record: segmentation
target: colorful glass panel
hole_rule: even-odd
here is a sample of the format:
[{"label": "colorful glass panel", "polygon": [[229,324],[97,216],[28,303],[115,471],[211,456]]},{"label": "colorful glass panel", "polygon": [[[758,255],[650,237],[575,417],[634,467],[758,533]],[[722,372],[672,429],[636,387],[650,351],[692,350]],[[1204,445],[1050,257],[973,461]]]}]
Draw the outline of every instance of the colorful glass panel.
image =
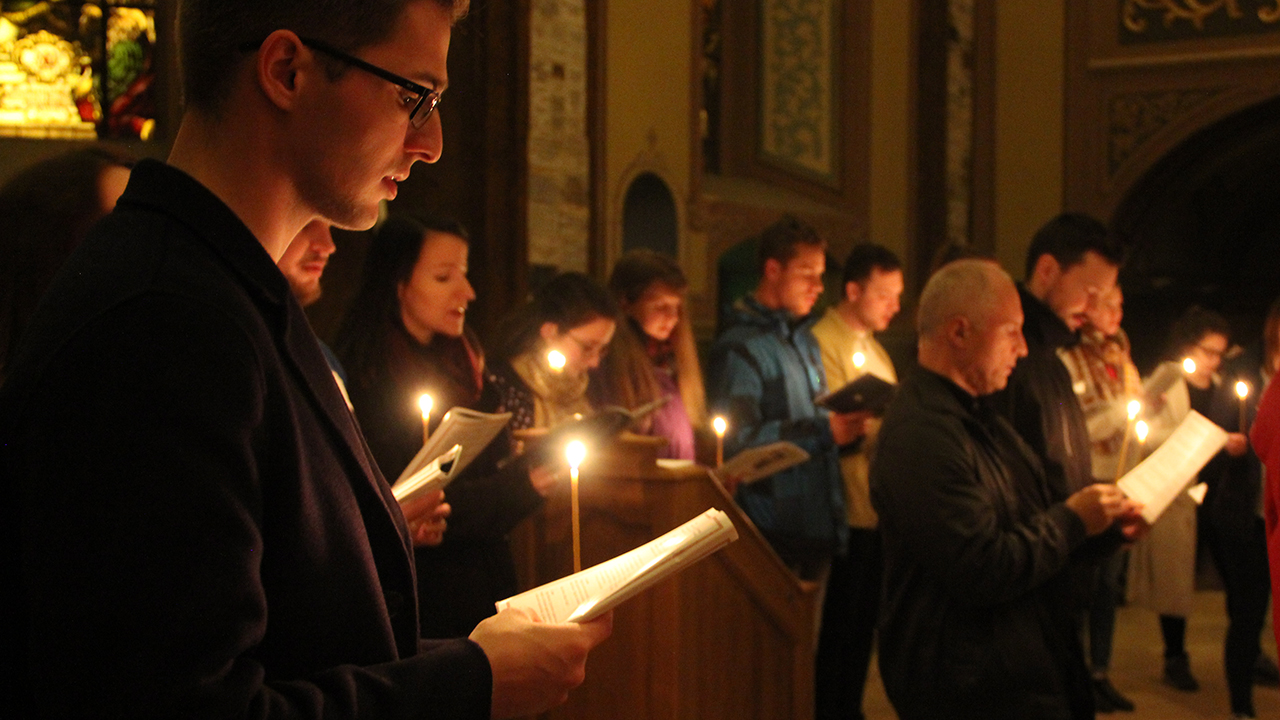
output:
[{"label": "colorful glass panel", "polygon": [[148,138],[154,130],[157,105],[155,98],[155,2],[88,2],[4,0],[0,4],[0,136],[82,139],[105,138],[127,140]]}]

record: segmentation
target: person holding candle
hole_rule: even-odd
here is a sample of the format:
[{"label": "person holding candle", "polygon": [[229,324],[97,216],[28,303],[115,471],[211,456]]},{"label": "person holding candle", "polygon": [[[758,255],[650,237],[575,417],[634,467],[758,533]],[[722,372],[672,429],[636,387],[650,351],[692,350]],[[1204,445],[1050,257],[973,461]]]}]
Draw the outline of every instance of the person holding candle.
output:
[{"label": "person holding candle", "polygon": [[[1228,622],[1224,651],[1224,661],[1231,706],[1236,717],[1254,717],[1253,684],[1280,684],[1280,674],[1273,660],[1262,653],[1259,638],[1264,628],[1270,596],[1265,528],[1262,509],[1264,474],[1259,457],[1251,443],[1248,453],[1225,459],[1203,511],[1208,544],[1223,581]],[[1222,383],[1219,405],[1223,427],[1247,434],[1249,422],[1280,363],[1280,300],[1271,305],[1263,326],[1262,348],[1244,352],[1223,368],[1223,375],[1236,381]],[[1232,386],[1243,386],[1244,394]]]},{"label": "person holding candle", "polygon": [[[1130,356],[1128,337],[1120,326],[1123,315],[1123,294],[1117,284],[1111,290],[1091,297],[1086,313],[1088,321],[1081,329],[1079,344],[1059,349],[1058,354],[1069,371],[1076,396],[1084,412],[1090,440],[1093,476],[1101,481],[1114,481],[1140,459],[1133,433],[1133,424],[1141,404],[1141,388],[1139,374]],[[1115,625],[1116,607],[1121,589],[1126,557],[1124,549],[1118,549],[1098,567],[1087,612],[1089,656],[1095,703],[1099,711],[1132,711],[1134,706],[1131,700],[1114,687],[1108,675]]]},{"label": "person holding candle", "polygon": [[623,314],[612,340],[609,353],[593,376],[590,391],[595,406],[614,405],[626,408],[638,407],[661,397],[668,398],[665,404],[639,421],[633,431],[667,439],[667,445],[659,451],[659,457],[695,460],[695,427],[702,428],[706,423],[705,394],[692,327],[685,301],[687,281],[679,266],[670,257],[642,248],[628,252],[615,264],[607,287]]},{"label": "person holding candle", "polygon": [[[1149,534],[1131,548],[1127,588],[1129,600],[1158,614],[1164,646],[1164,683],[1186,692],[1198,690],[1199,684],[1193,675],[1185,645],[1186,624],[1193,605],[1197,536],[1197,502],[1183,492],[1152,526]],[[1230,329],[1225,317],[1201,307],[1191,306],[1177,319],[1171,332],[1166,362],[1184,364],[1191,369],[1159,397],[1147,399],[1146,405],[1150,434],[1142,450],[1151,452],[1168,438],[1192,409],[1228,429],[1234,428],[1235,403],[1225,403],[1218,371],[1229,345]],[[1209,482],[1212,496],[1226,456],[1239,457],[1247,451],[1247,439],[1239,432],[1230,432],[1225,450],[1208,463],[1198,475],[1187,478],[1188,486],[1199,480]]]},{"label": "person holding candle", "polygon": [[[511,429],[550,428],[575,416],[589,414],[592,408],[588,395],[589,371],[598,367],[608,350],[617,325],[618,308],[606,290],[584,273],[568,272],[556,276],[534,292],[532,299],[504,320],[495,335],[498,340],[488,375],[498,395],[498,407],[513,414]],[[559,360],[554,367],[549,361],[549,356]]]},{"label": "person holding candle", "polygon": [[[863,691],[872,653],[882,574],[882,555],[877,515],[871,505],[868,480],[870,461],[880,421],[868,413],[857,413],[856,439],[840,449],[840,470],[843,481],[849,536],[846,553],[833,560],[824,609],[825,620],[817,649],[816,719],[862,717]],[[891,250],[877,244],[863,243],[854,246],[844,261],[842,280],[843,297],[814,324],[812,333],[819,346],[828,388],[839,388],[867,372],[896,384],[898,376],[886,350],[873,335],[886,329],[899,310],[904,281],[900,260]]]},{"label": "person holding candle", "polygon": [[[368,250],[361,285],[338,333],[337,350],[350,376],[350,397],[372,453],[386,475],[396,478],[422,446],[427,429],[437,427],[451,408],[464,407],[489,412],[497,411],[497,397],[485,379],[485,357],[478,339],[466,324],[466,310],[476,295],[467,278],[468,232],[453,219],[431,216],[416,218],[393,214],[379,227]],[[559,465],[530,469],[517,462],[498,468],[513,452],[513,440],[507,431],[493,440],[489,447],[455,478],[448,488],[449,526],[437,547],[421,548],[415,553],[422,637],[434,638],[463,636],[480,621],[494,613],[494,603],[519,591],[507,533],[539,507],[554,484]]]}]

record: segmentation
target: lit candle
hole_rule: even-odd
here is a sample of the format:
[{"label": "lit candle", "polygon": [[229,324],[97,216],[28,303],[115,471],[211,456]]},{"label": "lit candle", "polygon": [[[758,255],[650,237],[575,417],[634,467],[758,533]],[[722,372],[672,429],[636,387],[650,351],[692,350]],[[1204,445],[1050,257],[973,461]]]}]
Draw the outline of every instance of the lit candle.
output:
[{"label": "lit candle", "polygon": [[1135,425],[1135,434],[1140,444],[1144,444],[1149,432],[1148,424],[1144,421],[1140,420]]},{"label": "lit candle", "polygon": [[547,355],[547,361],[550,368],[553,372],[558,373],[562,372],[566,363],[566,359],[564,355],[557,350],[550,350]]},{"label": "lit candle", "polygon": [[570,465],[571,483],[571,511],[574,569],[574,573],[581,572],[580,533],[578,483],[579,475],[579,467],[585,457],[586,451],[585,446],[579,441],[575,440],[568,443],[566,447],[566,456]]},{"label": "lit candle", "polygon": [[1130,429],[1133,425],[1134,421],[1141,411],[1141,402],[1136,400],[1130,400],[1127,405],[1128,421],[1125,426],[1125,430],[1117,463],[1116,476],[1117,483],[1124,473]]},{"label": "lit candle", "polygon": [[429,424],[434,402],[432,396],[424,393],[419,397],[418,402],[422,415],[423,437],[424,446],[429,438],[430,433]]},{"label": "lit candle", "polygon": [[1242,433],[1246,433],[1246,399],[1249,393],[1249,385],[1243,381],[1238,381],[1235,386],[1235,391],[1239,398],[1239,419],[1238,432]]},{"label": "lit candle", "polygon": [[724,417],[717,416],[713,419],[712,424],[716,437],[716,468],[723,466],[723,440],[727,427],[727,423]]},{"label": "lit candle", "polygon": [[852,360],[856,369],[860,371],[865,363],[866,358],[864,353],[860,351],[853,352]]},{"label": "lit candle", "polygon": [[1185,373],[1189,375],[1196,373],[1197,366],[1194,360],[1188,357],[1184,359],[1182,364]]}]

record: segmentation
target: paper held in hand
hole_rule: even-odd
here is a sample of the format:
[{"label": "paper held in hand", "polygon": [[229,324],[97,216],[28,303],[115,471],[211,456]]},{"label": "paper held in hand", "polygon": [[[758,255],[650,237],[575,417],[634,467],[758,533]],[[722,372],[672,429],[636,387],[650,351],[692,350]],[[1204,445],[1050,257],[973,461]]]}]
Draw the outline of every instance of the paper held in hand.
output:
[{"label": "paper held in hand", "polygon": [[740,484],[749,484],[806,461],[810,458],[809,454],[797,445],[788,441],[776,442],[743,450],[730,459],[720,468],[712,472],[721,479],[736,478]]},{"label": "paper held in hand", "polygon": [[581,622],[592,620],[661,580],[689,566],[737,539],[737,531],[724,511],[713,508],[654,540],[620,556],[496,603],[498,611],[511,607],[523,609],[536,613],[540,620],[550,623]]},{"label": "paper held in hand", "polygon": [[393,496],[402,505],[412,499],[433,491],[443,489],[453,478],[461,467],[458,460],[462,452],[461,445],[455,445],[410,475],[402,475],[392,486]]},{"label": "paper held in hand", "polygon": [[447,412],[430,438],[415,455],[396,481],[397,485],[423,468],[454,445],[461,445],[462,451],[452,472],[459,473],[475,459],[510,421],[511,413],[486,413],[462,407],[454,407]]},{"label": "paper held in hand", "polygon": [[1193,409],[1186,417],[1170,437],[1148,457],[1121,478],[1117,483],[1127,497],[1143,504],[1142,516],[1147,523],[1154,523],[1201,469],[1226,443],[1228,433]]}]

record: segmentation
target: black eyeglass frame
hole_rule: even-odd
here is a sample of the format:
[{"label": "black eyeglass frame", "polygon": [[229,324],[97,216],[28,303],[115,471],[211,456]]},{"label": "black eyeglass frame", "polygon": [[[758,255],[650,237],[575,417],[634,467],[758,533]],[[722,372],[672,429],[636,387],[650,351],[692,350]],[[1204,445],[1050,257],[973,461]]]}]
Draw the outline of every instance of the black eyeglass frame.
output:
[{"label": "black eyeglass frame", "polygon": [[[409,116],[410,124],[415,128],[422,128],[440,103],[441,96],[438,92],[345,52],[322,41],[313,38],[298,36],[303,45],[396,85],[417,95],[417,100]],[[246,43],[240,47],[245,51],[255,51],[262,45],[258,43]],[[421,112],[425,104],[427,111]]]}]

